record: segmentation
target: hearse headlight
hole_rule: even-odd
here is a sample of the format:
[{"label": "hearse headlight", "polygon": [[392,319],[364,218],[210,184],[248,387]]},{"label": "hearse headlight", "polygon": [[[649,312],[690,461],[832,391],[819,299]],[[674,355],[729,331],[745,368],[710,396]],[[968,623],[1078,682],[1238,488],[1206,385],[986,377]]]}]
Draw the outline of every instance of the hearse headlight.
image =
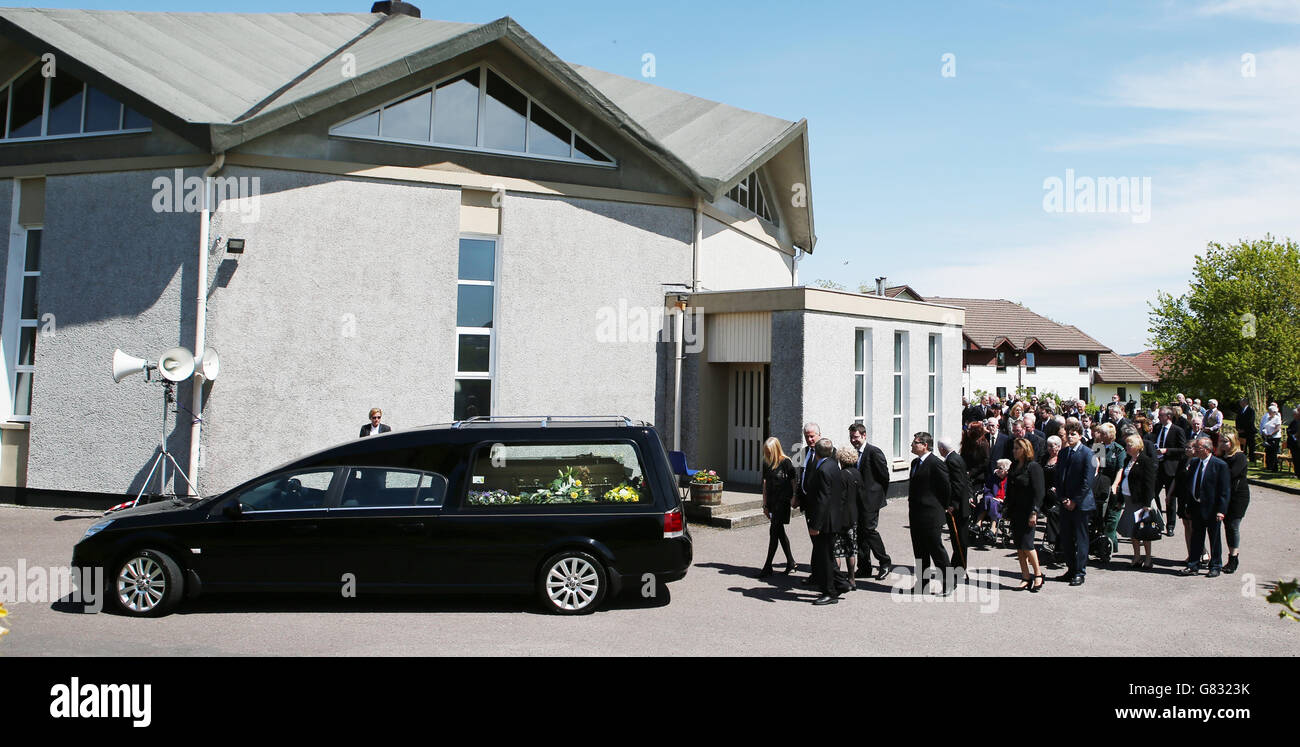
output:
[{"label": "hearse headlight", "polygon": [[99,522],[92,525],[88,528],[83,536],[82,540],[87,539],[103,530],[112,524],[116,520],[112,519]]}]

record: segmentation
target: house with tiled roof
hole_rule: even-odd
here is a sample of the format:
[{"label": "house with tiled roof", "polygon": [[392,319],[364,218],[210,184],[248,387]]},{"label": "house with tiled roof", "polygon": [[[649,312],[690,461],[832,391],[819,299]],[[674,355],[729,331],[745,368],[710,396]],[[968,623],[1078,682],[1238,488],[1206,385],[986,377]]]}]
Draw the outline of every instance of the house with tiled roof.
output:
[{"label": "house with tiled roof", "polygon": [[115,348],[156,363],[175,345],[221,360],[180,381],[163,441],[204,495],[354,434],[372,406],[396,429],[478,416],[615,414],[648,421],[696,467],[717,468],[729,482],[758,482],[760,444],[771,434],[791,445],[809,419],[838,437],[855,421],[906,468],[908,436],[918,430],[952,433],[958,426],[962,310],[931,303],[798,287],[797,260],[816,247],[807,122],[749,111],[562,60],[509,17],[472,25],[427,19],[407,3],[379,2],[367,13],[193,13],[0,8],[0,219],[10,230],[3,252],[0,501],[16,490],[82,492],[108,499],[148,487],[164,402],[157,381],[109,376]]},{"label": "house with tiled roof", "polygon": [[1094,401],[1101,403],[1109,402],[1112,396],[1117,394],[1121,402],[1132,400],[1140,405],[1144,393],[1152,392],[1159,379],[1133,363],[1133,358],[1107,352],[1100,356],[1099,365],[1095,373],[1092,394]]}]

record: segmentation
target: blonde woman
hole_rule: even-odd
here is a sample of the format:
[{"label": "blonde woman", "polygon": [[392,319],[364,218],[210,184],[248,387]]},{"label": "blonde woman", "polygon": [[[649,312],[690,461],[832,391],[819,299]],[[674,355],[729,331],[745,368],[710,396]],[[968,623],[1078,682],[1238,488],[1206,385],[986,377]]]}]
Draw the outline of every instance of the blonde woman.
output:
[{"label": "blonde woman", "polygon": [[789,540],[784,527],[789,523],[791,514],[791,500],[794,494],[796,475],[794,465],[784,453],[780,441],[774,437],[769,437],[764,443],[763,475],[762,480],[763,508],[765,516],[769,519],[769,542],[766,560],[759,574],[760,578],[771,576],[773,572],[772,563],[778,544],[784,552],[786,559],[784,574],[790,575],[797,567],[791,551]]}]

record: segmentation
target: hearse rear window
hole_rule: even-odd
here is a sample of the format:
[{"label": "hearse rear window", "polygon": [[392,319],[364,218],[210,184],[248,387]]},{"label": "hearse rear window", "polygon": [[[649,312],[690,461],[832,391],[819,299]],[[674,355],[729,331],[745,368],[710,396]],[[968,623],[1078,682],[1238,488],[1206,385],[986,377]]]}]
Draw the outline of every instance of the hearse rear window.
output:
[{"label": "hearse rear window", "polygon": [[626,443],[582,444],[513,444],[499,443],[483,446],[476,450],[470,474],[466,504],[472,507],[527,505],[594,504],[637,504],[652,502],[644,480],[644,470],[634,446]]}]

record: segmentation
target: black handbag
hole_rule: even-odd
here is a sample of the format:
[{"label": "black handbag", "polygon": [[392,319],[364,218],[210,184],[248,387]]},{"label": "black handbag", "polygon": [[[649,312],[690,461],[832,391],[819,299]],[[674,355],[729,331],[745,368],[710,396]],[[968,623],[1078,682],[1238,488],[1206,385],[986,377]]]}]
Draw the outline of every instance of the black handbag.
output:
[{"label": "black handbag", "polygon": [[1163,535],[1164,527],[1163,517],[1160,513],[1149,508],[1144,508],[1138,513],[1132,534],[1133,539],[1141,541],[1150,541],[1158,539]]}]

